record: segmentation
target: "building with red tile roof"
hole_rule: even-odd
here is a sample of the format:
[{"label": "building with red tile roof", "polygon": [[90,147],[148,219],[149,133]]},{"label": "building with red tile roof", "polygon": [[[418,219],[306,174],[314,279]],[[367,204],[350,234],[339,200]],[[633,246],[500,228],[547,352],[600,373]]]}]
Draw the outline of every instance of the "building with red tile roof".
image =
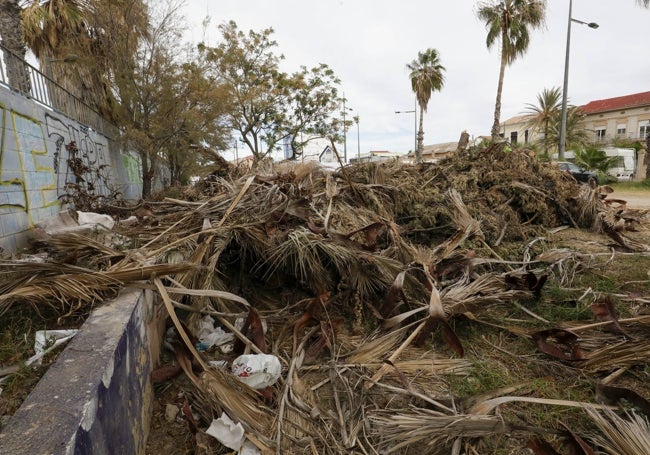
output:
[{"label": "building with red tile roof", "polygon": [[[594,100],[579,107],[586,115],[582,125],[587,132],[591,143],[605,145],[611,144],[614,139],[645,140],[650,133],[650,91],[604,99]],[[512,143],[523,145],[534,142],[542,137],[543,133],[531,129],[529,125],[531,116],[526,115],[519,115],[508,119],[501,123],[502,135]]]}]

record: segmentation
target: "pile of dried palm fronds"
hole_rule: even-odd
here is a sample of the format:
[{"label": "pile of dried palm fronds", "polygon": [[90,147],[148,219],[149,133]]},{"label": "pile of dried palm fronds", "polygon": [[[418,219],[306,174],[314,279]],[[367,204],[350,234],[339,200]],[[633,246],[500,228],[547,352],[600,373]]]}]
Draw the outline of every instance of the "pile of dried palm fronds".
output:
[{"label": "pile of dried palm fronds", "polygon": [[[508,306],[532,314],[523,304],[538,298],[549,275],[564,273],[568,255],[539,248],[546,256],[531,257],[530,248],[503,256],[504,245],[534,237],[561,225],[589,228],[606,224],[609,214],[597,188],[581,187],[563,172],[524,153],[498,145],[471,156],[459,156],[434,165],[409,166],[396,162],[359,164],[329,174],[313,164],[278,165],[273,174],[236,176],[226,167],[194,188],[189,201],[169,198],[150,204],[153,214],[135,225],[117,225],[114,230],[133,242],[128,248],[103,245],[77,235],[62,234],[39,240],[53,261],[64,260],[73,264],[26,264],[0,277],[0,314],[17,302],[63,305],[63,313],[82,310],[84,303],[97,303],[121,286],[135,282],[158,291],[186,348],[176,352],[204,402],[198,405],[206,421],[223,411],[241,422],[251,440],[261,448],[279,453],[376,453],[376,447],[389,452],[460,453],[462,445],[486,435],[516,431],[529,435],[546,431],[490,415],[499,403],[473,407],[450,392],[449,381],[468,376],[472,364],[463,357],[467,349],[455,326],[457,318],[478,322],[496,306]],[[228,361],[245,351],[268,352],[280,358],[284,368],[281,382],[261,394],[233,381],[231,376],[206,364],[208,355],[195,352],[192,332],[200,315],[209,314],[237,337],[233,354],[216,356]],[[525,329],[490,323],[525,340],[538,340],[539,351],[566,353],[567,346],[547,334],[542,337]],[[616,229],[621,246],[641,248]],[[579,367],[594,370],[588,356],[577,359]],[[547,401],[530,397],[533,404],[566,405]],[[180,322],[177,309],[190,316]],[[247,318],[243,327],[235,325],[241,317]],[[575,403],[580,409],[594,403]],[[619,361],[618,369],[631,365]],[[433,341],[440,352],[430,350]]]}]

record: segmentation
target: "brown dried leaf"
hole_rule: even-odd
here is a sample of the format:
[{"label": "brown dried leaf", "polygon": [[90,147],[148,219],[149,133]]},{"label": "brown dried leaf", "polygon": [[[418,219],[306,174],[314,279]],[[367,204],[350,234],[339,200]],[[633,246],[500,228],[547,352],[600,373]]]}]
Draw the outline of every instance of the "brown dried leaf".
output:
[{"label": "brown dried leaf", "polygon": [[548,442],[541,438],[537,437],[536,438],[530,439],[527,443],[525,447],[529,449],[536,455],[560,455]]},{"label": "brown dried leaf", "polygon": [[397,275],[387,294],[383,305],[380,310],[381,315],[385,318],[391,317],[392,316],[400,301],[406,301],[406,297],[403,290],[404,280],[406,271],[402,271]]},{"label": "brown dried leaf", "polygon": [[567,425],[563,423],[562,425],[566,428],[568,433],[566,442],[566,446],[568,447],[570,455],[595,455],[596,452],[578,435],[569,429]]},{"label": "brown dried leaf", "polygon": [[620,387],[611,386],[600,383],[596,385],[596,398],[601,403],[614,406],[619,405],[621,400],[626,400],[628,403],[637,408],[647,416],[650,417],[650,401],[631,389]]},{"label": "brown dried leaf", "polygon": [[610,296],[606,296],[604,301],[598,302],[591,305],[591,309],[594,316],[599,322],[612,321],[612,324],[607,325],[604,329],[612,332],[624,334],[624,332],[618,321],[618,314],[615,305]]},{"label": "brown dried leaf", "polygon": [[561,329],[549,329],[533,333],[532,337],[536,344],[538,349],[542,352],[562,360],[576,361],[585,359],[585,356],[581,348],[578,344],[578,336],[571,332]]},{"label": "brown dried leaf", "polygon": [[[261,319],[258,312],[254,308],[250,307],[247,318],[241,330],[241,331],[261,352],[266,353],[268,352],[264,335],[264,331]],[[236,337],[234,344],[233,351],[235,355],[243,353],[245,349],[245,345],[243,341]]]}]

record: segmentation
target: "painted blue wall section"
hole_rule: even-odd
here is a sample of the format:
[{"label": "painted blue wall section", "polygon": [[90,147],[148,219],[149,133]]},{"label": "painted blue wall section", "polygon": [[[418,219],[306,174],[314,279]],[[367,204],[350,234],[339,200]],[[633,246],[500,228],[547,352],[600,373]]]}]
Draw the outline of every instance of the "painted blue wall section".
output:
[{"label": "painted blue wall section", "polygon": [[[126,200],[138,200],[141,196],[142,184],[139,159],[135,153],[128,152],[124,153],[115,141],[56,111],[20,94],[0,85],[0,248],[5,252],[15,252],[26,244],[29,232],[40,220],[54,215],[63,208],[59,198],[66,194],[66,184],[75,181],[74,174],[68,165],[69,154],[66,145],[75,142],[79,151],[78,156],[84,164],[94,169],[105,164],[111,188],[120,191]],[[95,173],[89,172],[83,178],[95,187],[96,194],[109,194],[109,188]]]},{"label": "painted blue wall section", "polygon": [[92,455],[143,454],[145,450],[154,396],[151,380],[151,372],[160,340],[158,336],[156,310],[161,305],[154,305],[153,292],[125,288],[117,298],[96,309],[54,364],[50,368],[0,434],[0,455],[33,454],[72,455]]}]

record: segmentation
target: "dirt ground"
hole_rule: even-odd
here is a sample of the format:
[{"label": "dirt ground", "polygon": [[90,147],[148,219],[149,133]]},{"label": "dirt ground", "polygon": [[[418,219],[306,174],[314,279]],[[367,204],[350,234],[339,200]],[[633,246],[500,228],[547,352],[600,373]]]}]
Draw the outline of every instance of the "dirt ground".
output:
[{"label": "dirt ground", "polygon": [[650,191],[638,190],[621,190],[617,189],[607,198],[622,199],[626,201],[629,208],[644,209],[650,209]]}]

